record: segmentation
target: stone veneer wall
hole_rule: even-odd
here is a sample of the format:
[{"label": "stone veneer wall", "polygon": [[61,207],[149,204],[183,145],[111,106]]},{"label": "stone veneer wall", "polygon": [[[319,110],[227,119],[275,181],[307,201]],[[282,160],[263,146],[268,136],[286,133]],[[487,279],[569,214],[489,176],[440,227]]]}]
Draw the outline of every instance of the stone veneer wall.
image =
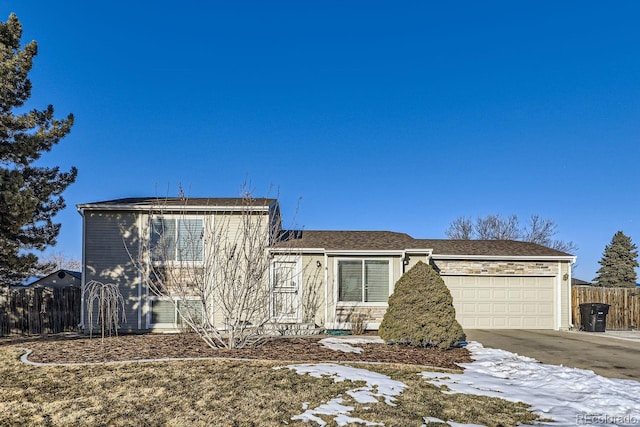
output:
[{"label": "stone veneer wall", "polygon": [[554,276],[558,274],[558,262],[522,262],[473,260],[432,260],[432,264],[440,275],[508,275],[531,276]]},{"label": "stone veneer wall", "polygon": [[387,308],[386,304],[385,306],[339,306],[336,310],[336,322],[341,323],[345,323],[350,322],[350,316],[355,315],[359,315],[364,316],[364,323],[381,323]]}]

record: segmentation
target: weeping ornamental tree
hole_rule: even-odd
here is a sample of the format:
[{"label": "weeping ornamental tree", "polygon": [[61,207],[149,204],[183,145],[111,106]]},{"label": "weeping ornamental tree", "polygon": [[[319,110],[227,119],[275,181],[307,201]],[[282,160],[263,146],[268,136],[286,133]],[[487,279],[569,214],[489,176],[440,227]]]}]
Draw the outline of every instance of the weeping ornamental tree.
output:
[{"label": "weeping ornamental tree", "polygon": [[455,310],[452,297],[443,280],[433,268],[423,262],[419,262],[401,277],[395,285],[394,293],[389,297],[388,308],[379,329],[379,334],[381,338],[390,343],[404,344],[421,347],[436,346],[443,349],[448,349],[458,345],[466,339],[462,328],[455,318]]},{"label": "weeping ornamental tree", "polygon": [[35,162],[70,132],[73,122],[73,115],[61,120],[54,119],[54,108],[50,105],[42,110],[25,111],[23,107],[31,95],[32,85],[28,77],[37,53],[37,44],[34,40],[21,48],[22,25],[15,14],[11,14],[6,22],[0,22],[0,261],[0,287],[19,283],[37,267],[38,257],[28,251],[45,249],[49,245],[54,245],[61,226],[51,220],[65,205],[61,193],[76,179],[77,171],[74,167],[68,172],[61,172],[58,167],[33,166]]},{"label": "weeping ornamental tree", "polygon": [[611,243],[606,246],[601,260],[598,263],[602,266],[597,272],[597,276],[594,280],[596,286],[607,287],[635,287],[637,278],[635,268],[639,266],[637,246],[631,242],[630,237],[626,236],[622,231],[618,231],[613,237]]}]

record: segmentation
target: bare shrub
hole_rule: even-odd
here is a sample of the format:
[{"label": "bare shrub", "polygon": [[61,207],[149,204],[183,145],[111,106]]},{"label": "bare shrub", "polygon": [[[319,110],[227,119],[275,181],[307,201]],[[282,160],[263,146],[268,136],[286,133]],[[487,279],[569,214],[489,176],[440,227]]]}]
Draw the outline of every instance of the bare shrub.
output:
[{"label": "bare shrub", "polygon": [[366,322],[367,314],[359,312],[354,312],[349,314],[348,320],[350,323],[350,331],[352,335],[362,335],[366,330]]}]

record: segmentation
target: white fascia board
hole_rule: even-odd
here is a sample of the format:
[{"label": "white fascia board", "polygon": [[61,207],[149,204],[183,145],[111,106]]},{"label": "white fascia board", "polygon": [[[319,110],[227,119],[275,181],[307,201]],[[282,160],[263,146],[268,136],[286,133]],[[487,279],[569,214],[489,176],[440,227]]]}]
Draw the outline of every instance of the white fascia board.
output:
[{"label": "white fascia board", "polygon": [[276,254],[280,253],[291,254],[293,253],[298,254],[323,254],[327,251],[323,248],[309,248],[287,247],[269,247],[268,249],[270,253]]},{"label": "white fascia board", "polygon": [[402,252],[404,252],[408,254],[425,254],[428,256],[432,256],[433,250],[434,249],[406,249]]},{"label": "white fascia board", "polygon": [[270,205],[264,206],[253,206],[249,207],[245,206],[219,206],[213,205],[191,206],[185,206],[147,205],[143,206],[125,205],[112,205],[81,204],[77,205],[78,212],[82,210],[89,211],[142,211],[146,212],[151,211],[182,212],[240,212],[248,210],[259,212],[269,212],[270,208]]},{"label": "white fascia board", "polygon": [[495,260],[538,261],[562,261],[575,262],[577,257],[575,256],[523,256],[493,255],[456,255],[436,254],[432,254],[432,258],[436,260],[438,259],[449,260]]},{"label": "white fascia board", "polygon": [[327,251],[327,255],[342,256],[356,256],[360,255],[367,256],[377,255],[381,255],[402,256],[404,252],[403,250],[331,250]]},{"label": "white fascia board", "polygon": [[429,249],[416,249],[394,250],[327,250],[324,248],[295,248],[297,247],[285,248],[278,247],[276,248],[270,248],[270,251],[274,253],[283,252],[294,252],[306,254],[317,254],[319,253],[331,256],[364,255],[386,255],[401,256],[407,253],[412,254],[423,254],[430,256],[433,250]]}]

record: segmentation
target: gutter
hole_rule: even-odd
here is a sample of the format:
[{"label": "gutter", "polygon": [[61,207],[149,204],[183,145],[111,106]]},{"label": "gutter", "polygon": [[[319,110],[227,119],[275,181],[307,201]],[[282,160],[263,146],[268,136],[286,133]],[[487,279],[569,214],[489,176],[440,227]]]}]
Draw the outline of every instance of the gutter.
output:
[{"label": "gutter", "polygon": [[530,256],[520,255],[516,256],[502,255],[462,255],[458,254],[454,255],[438,254],[432,254],[432,259],[453,260],[495,260],[528,261],[564,261],[575,262],[576,257],[571,255],[559,256]]},{"label": "gutter", "polygon": [[142,206],[126,205],[110,205],[88,204],[79,204],[76,209],[81,210],[114,211],[142,211],[146,212],[151,211],[174,212],[241,212],[246,211],[269,212],[272,206],[224,206],[204,205],[200,206],[180,205],[173,205],[169,206],[165,205],[146,205]]}]

